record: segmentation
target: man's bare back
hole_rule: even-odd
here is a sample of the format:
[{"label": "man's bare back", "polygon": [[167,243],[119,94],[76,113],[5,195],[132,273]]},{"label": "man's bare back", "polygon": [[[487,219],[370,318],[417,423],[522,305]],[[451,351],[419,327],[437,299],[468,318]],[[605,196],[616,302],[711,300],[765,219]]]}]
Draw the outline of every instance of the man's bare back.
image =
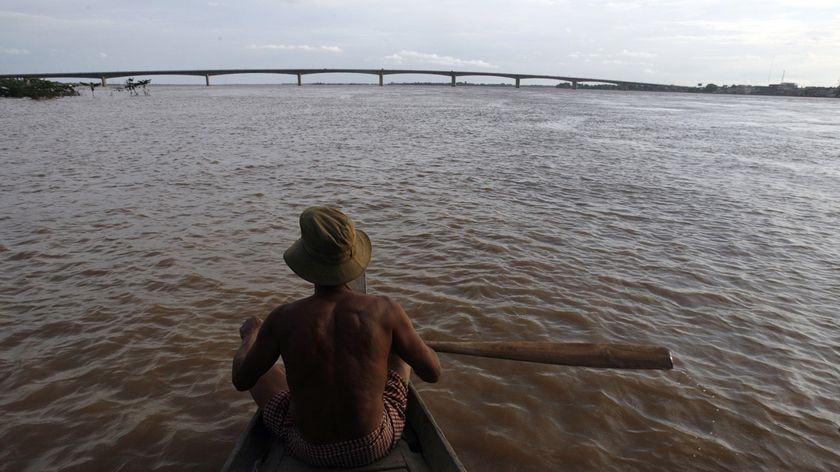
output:
[{"label": "man's bare back", "polygon": [[294,423],[305,439],[314,443],[327,443],[357,438],[369,433],[379,425],[383,415],[383,392],[388,369],[395,369],[408,382],[409,368],[400,368],[403,359],[424,381],[435,382],[441,374],[437,355],[420,339],[403,309],[391,299],[354,292],[345,285],[335,287],[316,286],[314,296],[280,306],[271,312],[263,324],[252,317],[242,328],[243,344],[234,366],[234,384],[238,390],[249,390],[278,358],[282,357],[294,406],[292,413]]},{"label": "man's bare back", "polygon": [[[271,312],[264,322],[255,317],[248,318],[239,329],[242,343],[233,360],[233,384],[239,391],[248,390],[263,411],[263,423],[284,441],[292,454],[314,466],[354,467],[370,463],[385,456],[400,438],[404,425],[410,367],[425,381],[434,382],[441,376],[438,357],[419,337],[404,310],[395,301],[352,291],[348,284],[362,276],[371,259],[372,245],[366,233],[356,228],[348,216],[333,207],[309,207],[300,216],[301,237],[284,252],[285,263],[299,276],[315,285],[313,296],[280,306]],[[286,371],[274,363],[281,357]]]}]

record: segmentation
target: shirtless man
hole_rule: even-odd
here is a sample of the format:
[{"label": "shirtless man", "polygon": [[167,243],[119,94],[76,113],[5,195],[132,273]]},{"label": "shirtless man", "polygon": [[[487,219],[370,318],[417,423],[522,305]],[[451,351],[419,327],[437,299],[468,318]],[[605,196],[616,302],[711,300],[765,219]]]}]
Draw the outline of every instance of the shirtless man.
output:
[{"label": "shirtless man", "polygon": [[[441,374],[438,357],[419,337],[405,312],[398,303],[387,298],[352,291],[347,284],[363,274],[371,258],[370,240],[364,232],[355,229],[351,220],[337,209],[314,206],[304,211],[300,218],[302,237],[284,253],[285,262],[297,275],[315,284],[314,295],[276,308],[262,321],[255,317],[248,318],[239,329],[242,343],[233,360],[233,382],[238,391],[248,390],[262,410],[265,424],[284,441],[292,454],[311,465],[322,466],[353,467],[367,464],[387,455],[399,439],[404,426],[407,389],[411,367],[423,381],[436,382]],[[280,356],[286,371],[274,364]]]}]

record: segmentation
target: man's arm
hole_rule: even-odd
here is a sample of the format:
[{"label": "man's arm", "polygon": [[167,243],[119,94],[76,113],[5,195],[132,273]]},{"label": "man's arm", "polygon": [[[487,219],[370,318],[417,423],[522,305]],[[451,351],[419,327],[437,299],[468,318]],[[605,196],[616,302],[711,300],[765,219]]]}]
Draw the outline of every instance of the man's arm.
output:
[{"label": "man's arm", "polygon": [[265,324],[258,317],[251,317],[244,322],[240,329],[240,335],[242,339],[242,343],[234,357],[232,369],[232,380],[235,387],[239,392],[251,389],[265,372],[271,368],[280,356],[280,350],[276,339],[272,334],[277,318],[275,309],[266,319]]},{"label": "man's arm", "polygon": [[437,382],[441,374],[440,362],[436,353],[424,343],[415,330],[408,316],[399,304],[389,299],[391,311],[396,319],[392,334],[392,350],[410,366],[422,380],[432,383]]}]

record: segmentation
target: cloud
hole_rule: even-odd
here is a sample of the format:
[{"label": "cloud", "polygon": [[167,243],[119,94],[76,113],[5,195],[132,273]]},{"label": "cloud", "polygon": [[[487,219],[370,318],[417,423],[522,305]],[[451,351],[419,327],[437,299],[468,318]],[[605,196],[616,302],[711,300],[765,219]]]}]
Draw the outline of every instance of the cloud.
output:
[{"label": "cloud", "polygon": [[0,47],[0,54],[5,55],[29,55],[30,51],[25,49]]},{"label": "cloud", "polygon": [[564,5],[568,4],[568,0],[526,0],[525,4],[526,3],[530,3],[539,5],[544,6],[549,6]]},{"label": "cloud", "polygon": [[76,19],[68,18],[63,18],[45,15],[33,14],[2,10],[0,13],[0,21],[10,20],[18,26],[23,25],[35,28],[40,31],[46,28],[68,27],[69,28],[92,28],[118,25],[115,21],[107,19],[89,18],[80,18]]},{"label": "cloud", "polygon": [[642,4],[635,2],[625,2],[621,3],[613,2],[608,2],[605,6],[611,9],[623,11],[628,11],[637,9],[642,8]]},{"label": "cloud", "polygon": [[323,46],[297,45],[273,44],[259,45],[253,44],[246,47],[249,49],[259,49],[274,50],[295,51],[318,52],[343,53],[342,48],[335,46]]},{"label": "cloud", "polygon": [[751,55],[747,54],[743,55],[734,54],[732,55],[703,55],[691,56],[688,58],[692,61],[713,62],[718,63],[742,65],[747,63],[760,64],[765,64],[767,58],[757,55]]},{"label": "cloud", "polygon": [[637,51],[630,51],[625,49],[620,52],[620,55],[628,57],[645,58],[653,58],[657,57],[657,54],[653,53]]},{"label": "cloud", "polygon": [[797,48],[810,47],[835,47],[840,37],[835,24],[826,24],[818,22],[805,22],[787,17],[780,17],[756,20],[693,20],[674,23],[682,32],[671,36],[644,38],[658,42],[667,41],[678,41],[724,44],[730,46],[739,45],[754,45],[772,47],[784,47],[793,46]]},{"label": "cloud", "polygon": [[618,53],[608,53],[604,52],[603,48],[599,48],[597,52],[591,53],[586,53],[579,51],[574,51],[568,54],[569,58],[577,61],[581,61],[585,63],[600,63],[606,65],[630,65],[632,64],[650,66],[649,62],[644,61],[644,59],[653,59],[659,56],[654,53],[635,51],[624,49]]},{"label": "cloud", "polygon": [[384,61],[400,64],[407,62],[415,62],[449,66],[471,66],[483,68],[496,68],[498,67],[483,60],[467,60],[456,58],[452,56],[442,56],[432,53],[425,53],[413,51],[403,50],[397,53],[383,57]]},{"label": "cloud", "polygon": [[103,58],[103,59],[108,57],[106,53],[102,52],[99,52],[98,55],[98,57]]}]

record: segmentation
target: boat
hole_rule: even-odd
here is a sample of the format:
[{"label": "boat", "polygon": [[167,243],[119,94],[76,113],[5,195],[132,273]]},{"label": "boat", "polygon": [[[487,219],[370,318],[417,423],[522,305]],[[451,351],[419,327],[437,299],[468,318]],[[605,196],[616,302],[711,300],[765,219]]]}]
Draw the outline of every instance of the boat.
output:
[{"label": "boat", "polygon": [[[366,466],[350,469],[355,472],[382,472],[386,471],[423,472],[467,472],[414,387],[410,384],[407,411],[407,423],[401,439],[389,455],[378,461]],[[320,468],[309,466],[289,455],[282,442],[272,435],[264,425],[258,412],[252,418],[244,431],[239,438],[223,467],[221,472],[297,472],[346,470],[340,469]]]},{"label": "boat", "polygon": [[[380,460],[366,466],[350,469],[355,472],[382,472],[386,471],[425,472],[467,472],[413,385],[409,384],[408,401],[406,413],[406,426],[401,439],[389,454]],[[260,411],[256,412],[238,440],[222,468],[222,472],[281,472],[336,471],[345,469],[320,468],[309,466],[290,455],[282,442],[271,434],[261,420]],[[366,291],[364,276],[350,285],[357,291]]]}]

